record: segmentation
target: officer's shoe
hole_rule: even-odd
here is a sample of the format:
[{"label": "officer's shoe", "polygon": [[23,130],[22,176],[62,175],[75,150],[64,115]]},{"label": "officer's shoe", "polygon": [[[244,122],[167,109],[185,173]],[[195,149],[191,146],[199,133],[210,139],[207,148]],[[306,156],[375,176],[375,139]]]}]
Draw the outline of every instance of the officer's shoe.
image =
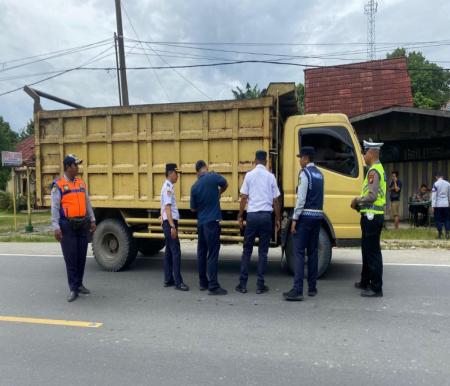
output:
[{"label": "officer's shoe", "polygon": [[361,296],[364,297],[383,297],[383,292],[381,290],[377,292],[371,289],[366,289],[361,292]]},{"label": "officer's shoe", "polygon": [[365,290],[369,289],[369,286],[364,284],[361,282],[355,282],[354,284],[355,288],[363,290]]},{"label": "officer's shoe", "polygon": [[78,289],[78,293],[80,293],[86,295],[90,294],[92,292],[83,285],[81,285]]},{"label": "officer's shoe", "polygon": [[265,285],[263,287],[257,288],[256,293],[257,294],[261,294],[265,293],[269,291],[269,287]]},{"label": "officer's shoe", "polygon": [[75,291],[70,291],[70,293],[67,299],[68,302],[72,302],[77,299],[78,295],[79,294]]},{"label": "officer's shoe", "polygon": [[189,287],[186,284],[182,283],[180,285],[176,285],[174,288],[175,290],[184,291],[189,291]]},{"label": "officer's shoe", "polygon": [[247,293],[247,291],[246,287],[240,284],[238,284],[235,288],[236,291],[241,293],[243,294]]},{"label": "officer's shoe", "polygon": [[174,282],[172,281],[165,281],[164,283],[164,287],[170,287],[174,286]]},{"label": "officer's shoe", "polygon": [[283,293],[285,300],[290,301],[301,301],[304,299],[302,294],[293,289],[288,292]]},{"label": "officer's shoe", "polygon": [[222,295],[226,295],[228,293],[225,289],[221,287],[218,287],[212,290],[209,290],[208,295],[218,296]]},{"label": "officer's shoe", "polygon": [[318,292],[317,289],[311,289],[309,290],[308,291],[308,296],[312,297],[316,296]]}]

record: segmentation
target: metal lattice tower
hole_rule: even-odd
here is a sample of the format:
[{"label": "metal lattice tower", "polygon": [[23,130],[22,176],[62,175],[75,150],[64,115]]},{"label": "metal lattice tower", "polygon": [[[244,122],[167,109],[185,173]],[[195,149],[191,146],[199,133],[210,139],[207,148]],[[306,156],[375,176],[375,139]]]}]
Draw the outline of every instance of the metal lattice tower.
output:
[{"label": "metal lattice tower", "polygon": [[369,0],[364,7],[364,12],[367,16],[367,60],[374,60],[376,55],[375,36],[375,16],[377,9],[378,4],[376,0]]}]

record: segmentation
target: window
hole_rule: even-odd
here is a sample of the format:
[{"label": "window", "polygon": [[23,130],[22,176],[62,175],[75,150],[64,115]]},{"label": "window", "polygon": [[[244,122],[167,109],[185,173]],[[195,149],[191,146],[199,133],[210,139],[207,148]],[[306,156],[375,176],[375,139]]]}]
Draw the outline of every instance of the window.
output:
[{"label": "window", "polygon": [[314,160],[315,164],[326,169],[345,175],[353,177],[358,177],[358,164],[352,139],[346,128],[338,126],[334,127],[303,128],[299,130],[299,140],[300,146],[314,146],[316,153]]}]

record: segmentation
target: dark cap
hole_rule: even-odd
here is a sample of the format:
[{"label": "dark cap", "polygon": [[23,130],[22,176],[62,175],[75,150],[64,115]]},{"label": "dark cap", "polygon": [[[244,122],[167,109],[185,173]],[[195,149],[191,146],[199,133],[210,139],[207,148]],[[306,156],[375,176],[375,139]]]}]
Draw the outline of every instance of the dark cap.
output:
[{"label": "dark cap", "polygon": [[265,161],[267,158],[267,152],[263,150],[257,150],[255,154],[255,158],[256,160]]},{"label": "dark cap", "polygon": [[300,149],[300,153],[296,155],[298,156],[297,157],[307,156],[312,157],[315,155],[315,151],[314,147],[310,146],[305,146]]},{"label": "dark cap", "polygon": [[206,162],[203,160],[198,160],[195,165],[196,172],[198,172],[203,168],[207,166]]},{"label": "dark cap", "polygon": [[435,176],[438,177],[443,177],[444,175],[444,174],[441,170],[437,170],[439,171],[436,171]]},{"label": "dark cap", "polygon": [[75,164],[77,165],[82,164],[82,160],[80,160],[73,154],[69,154],[65,156],[63,162],[64,168],[68,168],[66,167],[73,165],[71,164]]},{"label": "dark cap", "polygon": [[168,173],[172,171],[177,171],[175,172],[180,173],[182,172],[177,169],[177,164],[175,163],[167,163],[166,166],[166,173]]}]

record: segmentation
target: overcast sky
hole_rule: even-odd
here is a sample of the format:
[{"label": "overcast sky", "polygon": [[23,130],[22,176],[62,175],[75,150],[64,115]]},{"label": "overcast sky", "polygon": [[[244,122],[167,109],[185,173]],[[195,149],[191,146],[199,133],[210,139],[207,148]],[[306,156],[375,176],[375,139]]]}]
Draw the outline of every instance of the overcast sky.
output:
[{"label": "overcast sky", "polygon": [[[325,45],[325,43],[366,43],[367,22],[364,13],[364,0],[150,0],[122,0],[129,17],[123,12],[124,35],[128,38],[151,42],[174,42],[170,45],[164,44],[126,42],[127,67],[139,67],[215,63],[227,60],[265,59],[313,65],[327,65],[363,61],[366,57],[366,47],[362,45]],[[0,0],[0,93],[38,81],[51,75],[46,73],[78,67],[93,59],[104,59],[90,63],[88,67],[116,67],[112,38],[116,27],[114,0]],[[232,99],[231,89],[237,86],[243,87],[247,81],[263,88],[273,81],[285,81],[304,82],[303,67],[262,64],[241,64],[206,68],[148,70],[128,70],[130,104],[134,104],[224,99]],[[439,41],[447,40],[446,44],[418,47],[431,61],[438,61],[444,67],[450,67],[449,1],[429,0],[379,0],[376,21],[377,58],[385,58],[386,50],[393,48],[383,43]],[[33,87],[87,106],[118,105],[117,79],[115,71],[85,71],[77,70],[38,84]],[[0,114],[16,130],[20,130],[32,116],[32,101],[22,90],[0,97]],[[27,62],[13,60],[86,45],[106,41],[82,51],[15,68],[10,68]],[[198,45],[197,43],[299,43],[312,45]],[[43,109],[53,109],[62,106],[43,100]],[[213,50],[245,51],[261,54],[257,55]],[[190,47],[179,47],[180,43],[195,43]]]}]

